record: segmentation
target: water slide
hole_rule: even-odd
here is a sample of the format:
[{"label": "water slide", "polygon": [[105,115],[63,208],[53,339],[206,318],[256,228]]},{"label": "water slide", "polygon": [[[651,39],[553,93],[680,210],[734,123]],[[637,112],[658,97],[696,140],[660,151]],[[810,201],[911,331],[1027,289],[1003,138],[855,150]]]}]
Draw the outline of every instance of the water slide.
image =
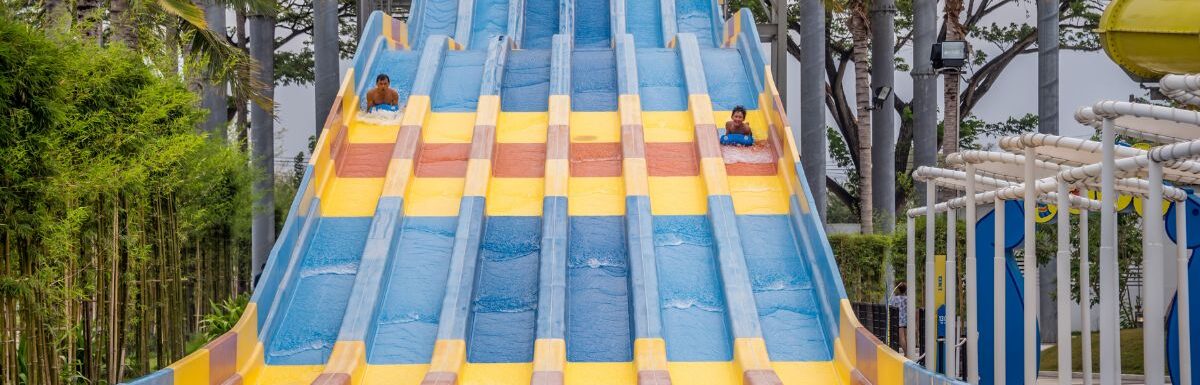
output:
[{"label": "water slide", "polygon": [[[749,11],[741,10],[725,21],[715,0],[417,0],[408,24],[377,12],[370,19],[287,220],[244,315],[233,330],[166,368],[130,384],[877,384],[882,385],[954,383],[920,367],[879,343],[855,318],[799,164],[797,147]],[[378,73],[387,73],[406,104],[396,121],[373,120],[357,112]],[[750,149],[722,149],[716,131],[738,105],[745,107],[758,144]]]}]

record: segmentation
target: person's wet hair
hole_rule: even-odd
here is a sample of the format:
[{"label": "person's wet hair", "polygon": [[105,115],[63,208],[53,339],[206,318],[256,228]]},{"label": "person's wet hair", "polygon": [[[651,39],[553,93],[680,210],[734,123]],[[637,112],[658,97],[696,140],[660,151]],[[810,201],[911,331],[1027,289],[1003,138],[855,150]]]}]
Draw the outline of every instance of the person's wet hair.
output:
[{"label": "person's wet hair", "polygon": [[385,74],[379,74],[376,78],[376,83],[386,80],[387,81],[390,83],[390,78]]},{"label": "person's wet hair", "polygon": [[746,115],[746,108],[740,105],[736,105],[733,109],[731,113],[731,116],[740,112],[744,118]]}]

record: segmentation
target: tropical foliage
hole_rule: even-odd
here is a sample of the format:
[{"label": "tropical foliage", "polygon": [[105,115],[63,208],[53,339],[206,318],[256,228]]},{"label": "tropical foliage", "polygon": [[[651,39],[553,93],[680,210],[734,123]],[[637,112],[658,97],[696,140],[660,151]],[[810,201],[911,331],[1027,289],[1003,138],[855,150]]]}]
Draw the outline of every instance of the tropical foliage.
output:
[{"label": "tropical foliage", "polygon": [[250,288],[248,244],[252,173],[245,152],[196,131],[206,112],[197,107],[198,99],[178,77],[168,76],[122,44],[102,47],[77,35],[40,30],[0,14],[0,131],[0,266],[0,384],[111,383],[155,370],[185,355],[188,338],[201,331],[201,316],[210,312],[215,301],[234,297]]}]

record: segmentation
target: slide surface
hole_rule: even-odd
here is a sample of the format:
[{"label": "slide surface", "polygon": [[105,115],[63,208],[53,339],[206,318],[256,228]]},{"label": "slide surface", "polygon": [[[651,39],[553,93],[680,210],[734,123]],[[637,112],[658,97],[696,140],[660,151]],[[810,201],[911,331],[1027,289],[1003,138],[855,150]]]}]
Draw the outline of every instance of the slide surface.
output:
[{"label": "slide surface", "polygon": [[[141,384],[904,384],[954,383],[921,368],[879,343],[855,318],[799,164],[799,153],[749,11],[741,10],[725,21],[716,0],[417,0],[407,24],[377,11],[370,19],[287,220],[242,320],[228,333],[167,368],[131,382]],[[360,113],[377,74],[388,74],[404,105],[395,117]],[[747,148],[722,148],[717,133],[737,106],[744,107],[757,144]]]}]

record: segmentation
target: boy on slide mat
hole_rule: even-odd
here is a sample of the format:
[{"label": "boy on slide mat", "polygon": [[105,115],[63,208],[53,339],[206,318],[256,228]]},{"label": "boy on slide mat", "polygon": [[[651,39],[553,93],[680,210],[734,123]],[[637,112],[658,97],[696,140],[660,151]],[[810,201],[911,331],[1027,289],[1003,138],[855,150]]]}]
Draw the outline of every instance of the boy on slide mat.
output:
[{"label": "boy on slide mat", "polygon": [[739,105],[734,108],[731,114],[731,120],[726,123],[724,132],[720,137],[720,145],[750,146],[754,146],[754,140],[750,126],[745,122],[746,114],[746,109]]}]

